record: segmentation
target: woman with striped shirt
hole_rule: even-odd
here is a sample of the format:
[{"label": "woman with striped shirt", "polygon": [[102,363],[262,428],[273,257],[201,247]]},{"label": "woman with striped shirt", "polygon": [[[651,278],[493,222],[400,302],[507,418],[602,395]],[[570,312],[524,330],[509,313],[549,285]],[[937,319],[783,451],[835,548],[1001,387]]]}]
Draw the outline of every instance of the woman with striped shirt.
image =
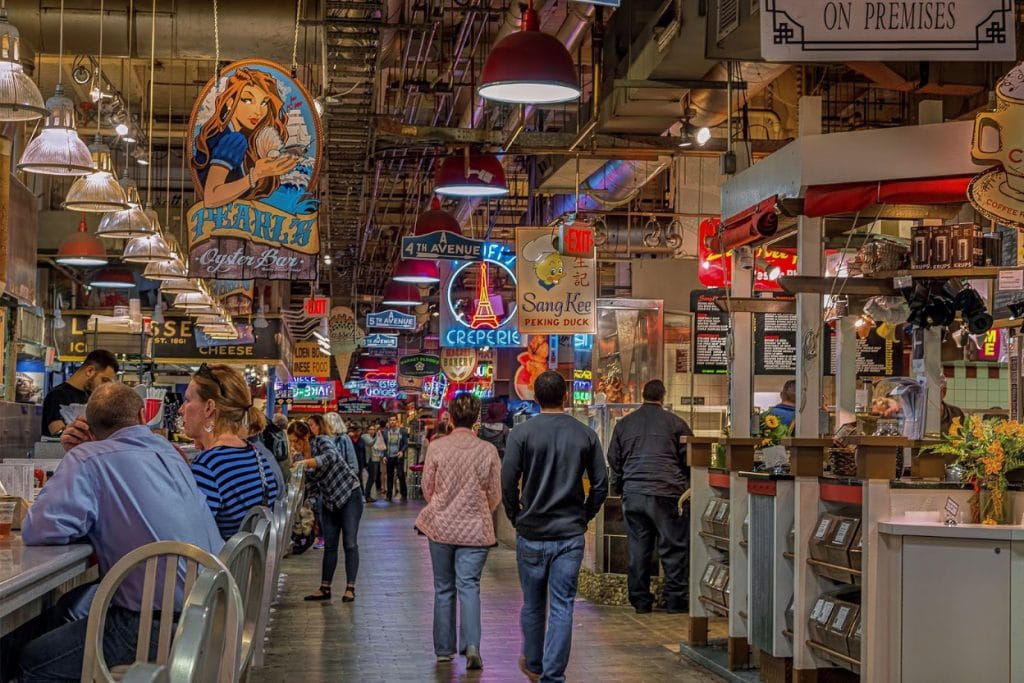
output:
[{"label": "woman with striped shirt", "polygon": [[269,461],[237,434],[258,416],[258,410],[254,408],[250,391],[244,377],[239,371],[222,364],[208,365],[204,363],[194,375],[186,391],[180,412],[185,434],[193,439],[201,451],[192,462],[191,468],[200,490],[204,494],[222,537],[226,540],[236,533],[249,510],[259,504],[272,508],[279,494],[279,488]]}]

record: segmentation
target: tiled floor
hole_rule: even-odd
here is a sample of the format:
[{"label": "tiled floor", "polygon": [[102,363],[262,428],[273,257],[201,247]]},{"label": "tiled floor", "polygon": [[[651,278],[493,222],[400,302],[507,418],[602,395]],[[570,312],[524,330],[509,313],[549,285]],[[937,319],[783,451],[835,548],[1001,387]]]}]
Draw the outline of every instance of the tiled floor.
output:
[{"label": "tiled floor", "polygon": [[[366,509],[360,531],[361,564],[356,602],[345,604],[339,598],[344,586],[344,562],[340,562],[333,603],[307,603],[301,597],[317,588],[322,550],[284,559],[285,587],[272,613],[265,666],[250,677],[254,683],[287,681],[358,681],[362,683],[410,681],[472,681],[489,682],[526,681],[517,666],[521,643],[517,619],[521,602],[513,551],[503,547],[492,550],[485,569],[482,583],[483,639],[481,648],[485,666],[482,672],[466,672],[464,657],[448,665],[435,664],[431,636],[432,610],[432,581],[426,540],[414,532],[413,523],[420,504],[392,505],[378,503]],[[569,681],[592,682],[666,683],[670,681],[710,683],[722,680],[678,656],[678,642],[686,636],[686,616],[661,613],[637,616],[631,608],[601,607],[580,599],[576,605],[573,650],[567,677]]]}]

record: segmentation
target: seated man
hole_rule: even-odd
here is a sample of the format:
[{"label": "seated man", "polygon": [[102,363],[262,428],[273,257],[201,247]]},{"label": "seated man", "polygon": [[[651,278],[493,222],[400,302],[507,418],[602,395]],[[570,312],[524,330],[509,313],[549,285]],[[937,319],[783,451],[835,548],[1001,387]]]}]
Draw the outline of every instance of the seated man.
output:
[{"label": "seated man", "polygon": [[[98,557],[101,576],[128,552],[155,541],[169,540],[190,543],[216,555],[224,544],[202,493],[198,489],[187,463],[167,440],[154,434],[143,424],[143,401],[132,388],[118,382],[98,386],[87,403],[86,418],[91,434],[79,434],[87,440],[68,451],[51,480],[44,486],[21,526],[25,545],[58,545],[79,542],[90,542]],[[43,615],[35,626],[35,633],[54,628],[27,644],[19,653],[20,682],[80,680],[86,629],[85,618],[60,625],[68,617],[64,609]],[[123,582],[107,613],[104,650],[108,666],[134,663],[143,580],[141,570]],[[154,646],[158,632],[153,628]]]}]

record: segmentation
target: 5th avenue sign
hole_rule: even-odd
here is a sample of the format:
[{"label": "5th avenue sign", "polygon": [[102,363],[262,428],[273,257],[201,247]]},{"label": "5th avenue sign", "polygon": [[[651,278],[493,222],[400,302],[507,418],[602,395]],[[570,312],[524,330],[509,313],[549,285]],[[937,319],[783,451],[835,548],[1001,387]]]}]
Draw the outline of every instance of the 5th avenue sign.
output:
[{"label": "5th avenue sign", "polygon": [[402,241],[402,259],[430,259],[475,261],[481,259],[485,242],[469,238],[447,231],[438,231],[424,235],[404,237]]},{"label": "5th avenue sign", "polygon": [[392,349],[397,349],[399,344],[399,337],[395,334],[388,334],[374,333],[363,338],[363,345],[367,348]]},{"label": "5th avenue sign", "polygon": [[406,330],[415,330],[417,326],[416,316],[389,309],[381,312],[367,314],[367,328],[382,328]]}]

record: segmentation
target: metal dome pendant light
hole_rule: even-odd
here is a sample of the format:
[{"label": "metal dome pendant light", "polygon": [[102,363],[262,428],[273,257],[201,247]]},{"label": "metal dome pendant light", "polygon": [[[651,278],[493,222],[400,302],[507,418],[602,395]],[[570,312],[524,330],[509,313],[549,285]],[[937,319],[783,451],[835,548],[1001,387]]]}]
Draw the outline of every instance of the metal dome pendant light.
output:
[{"label": "metal dome pendant light", "polygon": [[439,231],[444,231],[460,235],[462,234],[461,228],[457,220],[450,214],[442,210],[440,199],[434,196],[431,203],[431,209],[420,214],[415,222],[414,231],[414,236],[420,236]]},{"label": "metal dome pendant light", "polygon": [[409,259],[400,261],[394,274],[392,280],[396,282],[418,285],[431,285],[440,282],[439,264],[435,261],[419,259]]},{"label": "metal dome pendant light", "polygon": [[504,103],[540,105],[561,103],[579,99],[581,92],[573,60],[565,46],[556,38],[541,31],[537,13],[531,0],[524,11],[520,31],[506,36],[493,47],[484,64],[478,94],[483,98]]},{"label": "metal dome pendant light", "polygon": [[35,83],[25,74],[20,59],[20,32],[8,21],[5,1],[0,6],[0,121],[29,121],[39,119],[48,113],[41,94]]},{"label": "metal dome pendant light", "polygon": [[143,274],[147,279],[164,281],[167,280],[174,280],[187,279],[187,269],[181,259],[173,249],[171,253],[172,258],[166,261],[150,262],[146,267]]},{"label": "metal dome pendant light", "polygon": [[[102,142],[101,133],[102,111],[102,96],[97,102],[97,128],[94,143],[90,148],[95,164],[96,170],[88,175],[78,178],[72,185],[63,205],[65,209],[78,211],[99,212],[121,211],[129,208],[125,192],[113,174],[109,148]],[[97,67],[100,78],[102,74],[104,1],[100,0],[99,11],[100,23]]]},{"label": "metal dome pendant light", "polygon": [[507,195],[509,191],[501,162],[493,154],[470,154],[467,148],[465,155],[448,157],[439,165],[436,173],[434,190],[436,194],[455,197],[495,197]]},{"label": "metal dome pendant light", "polygon": [[96,267],[106,265],[108,261],[105,247],[101,240],[89,233],[84,212],[83,213],[76,232],[65,239],[59,247],[55,261],[60,264],[81,267]]},{"label": "metal dome pendant light", "polygon": [[419,306],[422,302],[422,298],[419,289],[415,286],[410,284],[398,283],[393,282],[385,288],[383,298],[381,302],[383,305],[404,307],[413,306]]},{"label": "metal dome pendant light", "polygon": [[125,210],[107,213],[102,217],[97,232],[98,237],[114,239],[130,239],[151,234],[154,232],[152,223],[140,207],[132,207]]},{"label": "metal dome pendant light", "polygon": [[196,280],[182,278],[178,279],[163,279],[161,283],[161,291],[167,294],[174,294],[197,293],[201,291],[200,286]]},{"label": "metal dome pendant light", "polygon": [[79,136],[76,128],[74,103],[65,96],[62,83],[63,71],[63,0],[61,0],[60,9],[58,79],[54,95],[46,101],[47,116],[40,134],[28,143],[17,169],[29,173],[64,176],[86,175],[94,170],[94,164],[89,149]]}]

